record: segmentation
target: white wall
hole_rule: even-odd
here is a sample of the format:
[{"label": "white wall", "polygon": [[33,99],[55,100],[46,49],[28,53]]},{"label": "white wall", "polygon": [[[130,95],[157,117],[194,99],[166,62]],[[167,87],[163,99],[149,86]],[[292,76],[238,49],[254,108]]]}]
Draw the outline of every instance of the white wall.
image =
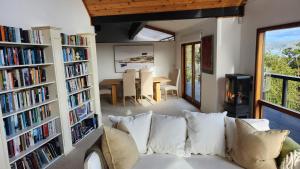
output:
[{"label": "white wall", "polygon": [[[150,42],[144,44],[153,44],[154,46],[154,60],[155,70],[154,74],[158,76],[169,76],[169,73],[174,70],[176,62],[175,47],[175,42]],[[114,45],[121,45],[123,44],[103,43],[99,43],[97,44],[98,66],[98,70],[99,74],[98,75],[100,83],[103,79],[120,78],[122,77],[122,73],[115,73],[114,62],[114,48],[113,50]],[[126,45],[130,45],[127,42]],[[144,43],[138,43],[139,45]],[[131,43],[134,44],[138,44],[136,43]]]},{"label": "white wall", "polygon": [[218,103],[217,111],[223,111],[223,106],[225,98],[225,74],[239,73],[240,44],[241,42],[241,25],[239,22],[239,18],[219,18],[217,22],[217,51],[216,74],[218,89],[218,94],[216,102]]},{"label": "white wall", "polygon": [[255,63],[256,41],[256,34],[257,28],[282,24],[300,21],[300,9],[299,11],[300,4],[300,0],[283,0],[285,1],[279,0],[248,0],[245,9],[245,15],[243,18],[241,38],[240,71],[242,73],[246,73],[254,75],[255,69]]},{"label": "white wall", "polygon": [[9,26],[26,28],[27,29],[31,27],[38,26],[52,26],[62,28],[62,31],[66,33],[80,33],[93,32],[90,25],[90,19],[88,14],[83,4],[82,0],[8,0],[1,4],[0,17],[0,24]]}]

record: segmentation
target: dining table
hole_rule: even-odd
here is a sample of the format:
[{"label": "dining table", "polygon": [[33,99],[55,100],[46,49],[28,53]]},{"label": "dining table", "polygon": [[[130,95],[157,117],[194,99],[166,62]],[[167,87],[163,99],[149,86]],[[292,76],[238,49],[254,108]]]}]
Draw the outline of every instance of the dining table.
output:
[{"label": "dining table", "polygon": [[[119,78],[115,79],[106,79],[102,80],[99,84],[100,88],[103,87],[107,87],[111,88],[111,103],[114,105],[118,104],[117,103],[117,86],[122,84],[123,79]],[[165,84],[166,83],[171,82],[171,79],[167,78],[169,77],[160,76],[156,76],[158,77],[153,77],[153,97],[156,102],[160,102],[161,100],[161,92],[160,88],[161,84]],[[140,81],[140,79],[138,77],[136,80],[136,83],[139,83]]]}]

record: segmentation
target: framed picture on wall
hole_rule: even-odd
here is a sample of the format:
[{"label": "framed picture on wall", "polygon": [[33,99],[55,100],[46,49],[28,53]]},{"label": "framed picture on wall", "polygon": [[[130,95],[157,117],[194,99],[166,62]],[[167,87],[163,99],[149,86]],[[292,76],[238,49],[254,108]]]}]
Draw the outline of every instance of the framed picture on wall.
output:
[{"label": "framed picture on wall", "polygon": [[215,73],[212,71],[214,71],[213,50],[213,35],[209,35],[209,36],[202,37],[201,44],[201,64],[202,72],[211,74]]},{"label": "framed picture on wall", "polygon": [[115,71],[116,73],[120,73],[125,72],[126,69],[136,69],[137,71],[143,68],[146,68],[153,69],[154,65],[154,46],[152,45],[117,45],[119,46],[114,46],[114,55]]}]

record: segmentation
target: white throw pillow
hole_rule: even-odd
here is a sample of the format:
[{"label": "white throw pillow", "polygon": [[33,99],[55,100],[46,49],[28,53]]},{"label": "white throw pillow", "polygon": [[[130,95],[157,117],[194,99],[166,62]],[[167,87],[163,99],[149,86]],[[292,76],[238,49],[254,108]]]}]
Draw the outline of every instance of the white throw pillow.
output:
[{"label": "white throw pillow", "polygon": [[95,152],[91,152],[93,153],[90,153],[87,157],[84,162],[84,169],[101,169],[103,168],[101,162],[99,155]]},{"label": "white throw pillow", "polygon": [[147,153],[147,146],[150,130],[151,122],[152,112],[148,112],[150,113],[144,113],[133,116],[111,116],[113,115],[108,116],[109,118],[112,122],[114,124],[118,123],[122,121],[122,123],[128,130],[128,131],[132,136],[137,146],[139,153]]},{"label": "white throw pillow", "polygon": [[[225,117],[226,139],[226,150],[228,154],[232,149],[234,144],[235,144],[236,134],[236,127],[235,118],[229,117]],[[257,130],[260,131],[265,131],[270,130],[269,125],[269,120],[265,119],[242,119],[245,121]]]},{"label": "white throw pillow", "polygon": [[188,142],[189,146],[187,146],[187,151],[189,151],[193,154],[212,155],[216,155],[225,156],[225,124],[224,119],[227,113],[228,112],[220,113],[211,113],[189,112],[185,112],[185,115],[188,122]]},{"label": "white throw pillow", "polygon": [[167,154],[173,154],[179,156],[185,156],[185,144],[187,133],[186,122],[185,118],[181,117],[162,115],[153,115],[152,118],[151,130],[149,140],[149,150],[156,153]]}]

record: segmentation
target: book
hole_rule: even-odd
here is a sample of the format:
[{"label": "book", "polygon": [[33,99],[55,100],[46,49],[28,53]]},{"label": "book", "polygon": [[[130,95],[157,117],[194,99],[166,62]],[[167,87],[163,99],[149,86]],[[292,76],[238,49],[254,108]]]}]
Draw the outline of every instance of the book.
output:
[{"label": "book", "polygon": [[70,65],[66,65],[65,68],[65,74],[66,78],[69,78],[82,75],[87,75],[88,73],[88,67],[87,63],[77,63]]},{"label": "book", "polygon": [[60,146],[57,145],[58,140],[56,139],[53,140],[47,143],[33,152],[28,154],[24,157],[11,164],[11,168],[20,169],[40,169],[44,167],[52,161],[61,155],[61,150]]},{"label": "book", "polygon": [[[6,135],[9,136],[17,132],[25,129],[41,122],[46,119],[46,118],[51,117],[51,112],[50,105],[44,105],[27,111],[25,111],[15,115],[9,116],[3,119],[5,127]],[[50,135],[48,134],[47,133],[49,133],[47,126],[46,125],[43,129],[43,131],[47,132],[46,134],[46,136]]]},{"label": "book", "polygon": [[83,120],[81,123],[77,124],[71,128],[72,142],[72,144],[74,144],[83,138],[84,136],[88,134],[93,130],[98,127],[98,125],[97,116],[95,115],[96,116]]},{"label": "book", "polygon": [[68,100],[69,108],[73,108],[85,102],[90,99],[90,91],[88,90],[86,91],[85,91],[69,96]]},{"label": "book", "polygon": [[84,104],[83,105],[76,109],[69,112],[69,116],[70,124],[72,125],[85,118],[88,114],[92,113],[90,102]]},{"label": "book", "polygon": [[88,55],[88,49],[86,48],[63,48],[63,58],[64,62],[77,61],[84,60],[88,60],[89,56]]},{"label": "book", "polygon": [[88,77],[86,76],[82,77],[76,78],[75,79],[71,79],[67,80],[66,85],[68,93],[70,93],[83,89],[88,87]]},{"label": "book", "polygon": [[87,37],[86,37],[82,35],[69,35],[62,33],[61,34],[61,43],[64,45],[76,45],[87,46],[88,42]]}]

